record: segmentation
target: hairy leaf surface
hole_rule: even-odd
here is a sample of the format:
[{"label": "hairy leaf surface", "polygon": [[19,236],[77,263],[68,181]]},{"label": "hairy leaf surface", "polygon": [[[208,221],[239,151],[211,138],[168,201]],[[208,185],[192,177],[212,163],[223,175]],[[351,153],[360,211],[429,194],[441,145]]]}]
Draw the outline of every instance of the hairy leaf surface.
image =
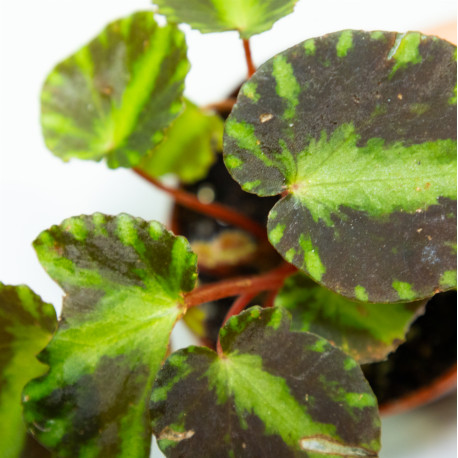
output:
[{"label": "hairy leaf surface", "polygon": [[192,183],[204,177],[215,159],[216,152],[222,150],[223,121],[219,116],[202,110],[189,101],[185,101],[185,109],[165,132],[165,139],[144,158],[138,167],[146,172],[151,176],[156,177],[171,173],[179,177],[180,181],[186,183]]},{"label": "hairy leaf surface", "polygon": [[134,165],[163,139],[163,131],[176,117],[182,109],[181,98],[184,82],[189,66],[186,56],[185,35],[174,25],[159,27],[156,23],[152,12],[139,12],[109,24],[98,36],[77,52],[57,65],[46,79],[41,95],[42,111],[41,121],[46,145],[54,154],[66,161],[72,158],[86,159],[98,161],[105,158],[109,167],[130,167]]},{"label": "hairy leaf surface", "polygon": [[[318,285],[301,272],[286,279],[285,283],[275,299],[275,305],[286,308],[292,315],[292,329],[299,331],[309,331],[324,337],[350,355],[360,364],[383,360],[404,341],[410,325],[415,318],[424,311],[425,301],[409,303],[377,304],[351,301]],[[364,290],[357,290],[357,295],[364,301]]]},{"label": "hairy leaf surface", "polygon": [[270,212],[268,224],[269,239],[283,257],[329,288],[351,298],[357,298],[355,290],[363,288],[370,302],[412,301],[456,285],[456,47],[445,41],[416,33],[366,32],[346,30],[303,42],[276,56],[261,67],[241,89],[237,102],[226,124],[224,150],[226,167],[245,190],[263,196],[282,194],[282,198]]},{"label": "hairy leaf surface", "polygon": [[28,384],[26,390],[25,417],[39,439],[61,457],[107,456],[112,457],[148,457],[151,436],[147,410],[148,402],[154,378],[166,353],[170,333],[175,323],[185,310],[182,293],[193,289],[196,277],[196,258],[185,239],[173,235],[157,222],[148,222],[124,214],[116,217],[96,214],[70,218],[40,234],[34,243],[40,261],[50,275],[66,291],[58,332],[38,358],[50,366],[50,373]]},{"label": "hairy leaf surface", "polygon": [[180,23],[184,22],[204,33],[234,30],[238,31],[242,39],[247,39],[253,35],[269,30],[276,21],[286,15],[291,13],[297,0],[230,0],[189,0],[185,2],[181,0],[154,0],[153,2],[159,6],[159,13],[166,15],[169,21]]},{"label": "hairy leaf surface", "polygon": [[379,447],[380,424],[376,400],[357,363],[324,339],[312,334],[290,331],[291,318],[283,308],[262,309],[253,307],[228,321],[221,331],[222,357],[204,347],[191,347],[172,353],[159,373],[152,395],[151,414],[153,429],[161,449],[169,457],[233,457],[362,457],[376,457]]},{"label": "hairy leaf surface", "polygon": [[[28,436],[22,415],[21,395],[25,384],[34,378],[42,375],[47,371],[47,367],[36,359],[36,355],[46,346],[57,326],[57,322],[54,307],[50,304],[46,303],[27,286],[10,286],[0,283],[0,423],[1,427],[0,440],[0,449],[2,458],[17,458],[21,456],[40,457],[50,455],[44,450],[40,450],[39,444],[33,444],[33,439]],[[30,447],[36,448],[33,454]]]}]

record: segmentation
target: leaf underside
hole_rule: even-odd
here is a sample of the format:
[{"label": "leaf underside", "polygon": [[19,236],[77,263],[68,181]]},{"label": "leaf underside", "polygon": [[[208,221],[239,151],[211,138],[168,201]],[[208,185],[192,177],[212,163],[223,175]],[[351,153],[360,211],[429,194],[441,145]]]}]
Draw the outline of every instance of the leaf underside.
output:
[{"label": "leaf underside", "polygon": [[448,42],[416,33],[366,32],[346,30],[303,42],[276,56],[261,67],[241,89],[237,103],[226,123],[224,145],[225,164],[244,190],[263,196],[285,194],[269,214],[268,229],[270,241],[283,257],[327,287],[350,298],[364,297],[371,302],[413,301],[456,286],[456,48]]},{"label": "leaf underside", "polygon": [[424,311],[425,301],[419,301],[411,303],[377,304],[351,301],[318,285],[301,272],[288,277],[275,299],[275,305],[286,308],[292,315],[292,329],[296,331],[308,331],[325,338],[348,354],[360,364],[374,362],[383,360],[405,340],[410,324]]},{"label": "leaf underside", "polygon": [[139,12],[109,24],[98,36],[77,52],[57,65],[48,76],[44,84],[41,96],[41,118],[43,133],[47,147],[56,155],[66,161],[72,158],[98,161],[105,158],[110,168],[134,166],[156,145],[163,139],[163,132],[182,110],[182,95],[185,77],[189,68],[184,35],[174,24],[160,27],[155,23],[153,12]]},{"label": "leaf underside", "polygon": [[22,414],[21,395],[25,384],[33,378],[41,376],[47,371],[47,367],[37,361],[36,356],[48,343],[57,325],[56,314],[53,306],[44,302],[26,286],[11,286],[0,284],[0,423],[1,427],[0,442],[0,449],[2,458],[35,457],[46,457],[50,454],[45,450],[41,449],[27,433]]},{"label": "leaf underside", "polygon": [[230,457],[297,457],[378,456],[380,425],[376,400],[357,363],[325,340],[313,334],[290,332],[290,316],[285,310],[277,308],[265,309],[254,307],[228,321],[221,331],[222,357],[207,348],[191,347],[172,353],[158,375],[153,392],[150,411],[154,430],[161,450],[169,457],[198,457],[207,456]]},{"label": "leaf underside", "polygon": [[185,23],[204,33],[237,30],[243,39],[247,39],[254,35],[270,29],[275,22],[284,16],[291,13],[297,0],[252,0],[248,1],[242,0],[188,0],[184,2],[180,0],[153,0],[159,7],[159,13],[165,15],[170,22]]},{"label": "leaf underside", "polygon": [[124,214],[117,217],[96,214],[70,218],[40,234],[34,243],[40,261],[49,274],[66,291],[58,332],[43,352],[39,355],[39,359],[50,366],[50,373],[26,385],[24,410],[26,420],[41,442],[62,457],[108,456],[113,457],[148,457],[151,437],[147,409],[147,405],[155,376],[165,356],[171,331],[176,321],[185,311],[182,293],[193,289],[196,277],[196,258],[185,239],[171,234],[160,223],[148,222]]},{"label": "leaf underside", "polygon": [[166,174],[175,174],[182,183],[192,183],[204,177],[215,160],[215,154],[222,149],[223,121],[219,116],[204,111],[189,101],[185,101],[185,109],[165,132],[165,139],[150,152],[140,163],[137,167],[154,177],[159,177]]}]

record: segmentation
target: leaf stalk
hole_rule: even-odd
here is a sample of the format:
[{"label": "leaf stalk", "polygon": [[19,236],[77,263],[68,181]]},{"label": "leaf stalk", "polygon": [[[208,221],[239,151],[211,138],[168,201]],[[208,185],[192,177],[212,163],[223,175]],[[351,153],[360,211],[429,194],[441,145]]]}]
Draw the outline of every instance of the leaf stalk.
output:
[{"label": "leaf stalk", "polygon": [[173,188],[166,185],[146,173],[142,170],[137,168],[133,168],[134,172],[158,188],[170,195],[177,203],[200,213],[236,226],[250,233],[260,240],[267,240],[267,236],[266,229],[261,225],[235,210],[224,205],[216,203],[203,203],[193,194],[187,192],[181,189]]},{"label": "leaf stalk", "polygon": [[262,291],[269,291],[277,289],[281,287],[286,278],[298,269],[292,265],[285,263],[279,267],[264,274],[245,277],[238,277],[206,285],[201,286],[186,294],[185,295],[185,303],[188,308],[208,302],[213,301],[227,297],[245,295],[245,294],[258,293]]},{"label": "leaf stalk", "polygon": [[249,39],[243,39],[243,45],[245,53],[245,57],[247,65],[248,72],[247,75],[248,79],[255,73],[256,69],[256,68],[253,62],[252,57],[250,43]]}]

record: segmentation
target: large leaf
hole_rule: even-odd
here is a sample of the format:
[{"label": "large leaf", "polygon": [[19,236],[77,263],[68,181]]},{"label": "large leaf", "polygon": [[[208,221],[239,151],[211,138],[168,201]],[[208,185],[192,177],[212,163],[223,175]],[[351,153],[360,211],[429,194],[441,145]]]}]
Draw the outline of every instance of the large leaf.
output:
[{"label": "large leaf", "polygon": [[158,375],[152,396],[151,415],[153,426],[160,447],[167,457],[323,457],[375,457],[379,448],[380,424],[376,400],[357,363],[325,340],[313,334],[290,332],[290,317],[284,310],[275,308],[262,310],[257,306],[231,319],[221,330],[222,356],[202,347],[190,347],[172,354]]},{"label": "large leaf", "polygon": [[26,386],[25,418],[38,438],[61,457],[107,456],[112,457],[148,457],[151,436],[148,421],[147,405],[154,378],[166,353],[170,333],[176,321],[186,311],[182,293],[193,288],[196,277],[196,258],[185,239],[171,234],[160,223],[150,223],[123,214],[116,217],[95,214],[71,218],[41,234],[34,243],[40,261],[53,279],[59,283],[66,293],[57,334],[38,358],[50,366],[50,373]]},{"label": "large leaf", "polygon": [[293,11],[296,0],[220,0],[186,0],[153,0],[159,7],[159,13],[166,15],[169,21],[188,24],[204,33],[237,30],[242,38],[247,39],[253,35],[269,30],[277,20]]},{"label": "large leaf", "polygon": [[53,306],[44,302],[26,286],[11,286],[0,284],[0,423],[1,427],[0,440],[0,449],[2,458],[16,458],[22,456],[46,456],[44,451],[38,454],[33,454],[29,447],[33,444],[33,440],[28,437],[22,415],[21,395],[25,384],[32,379],[42,375],[49,369],[37,360],[36,356],[48,343],[57,325],[56,314]]},{"label": "large leaf", "polygon": [[403,342],[410,325],[415,318],[424,310],[425,301],[409,303],[377,304],[351,301],[320,286],[309,279],[305,274],[297,273],[287,279],[275,299],[275,305],[285,307],[292,315],[293,319],[292,330],[307,331],[320,335],[339,347],[361,364],[383,360]]},{"label": "large leaf", "polygon": [[223,121],[219,116],[202,110],[189,101],[185,101],[185,109],[165,132],[165,139],[144,158],[138,167],[153,177],[157,177],[171,173],[176,175],[183,183],[192,183],[204,177],[215,159],[215,153],[222,150]]},{"label": "large leaf", "polygon": [[456,286],[456,48],[448,42],[416,33],[364,32],[347,30],[306,41],[276,56],[261,67],[243,87],[225,129],[225,162],[231,173],[244,189],[262,196],[282,194],[282,198],[270,212],[268,225],[269,239],[282,256],[332,290],[355,299],[360,291],[371,302],[411,301]]},{"label": "large leaf", "polygon": [[110,24],[93,40],[74,54],[56,66],[46,79],[42,93],[42,124],[46,145],[53,153],[66,161],[73,157],[99,161],[105,157],[110,168],[134,166],[148,151],[162,140],[164,130],[182,110],[181,98],[184,80],[189,67],[186,55],[186,45],[183,33],[174,25],[158,27],[151,12],[140,12]]}]

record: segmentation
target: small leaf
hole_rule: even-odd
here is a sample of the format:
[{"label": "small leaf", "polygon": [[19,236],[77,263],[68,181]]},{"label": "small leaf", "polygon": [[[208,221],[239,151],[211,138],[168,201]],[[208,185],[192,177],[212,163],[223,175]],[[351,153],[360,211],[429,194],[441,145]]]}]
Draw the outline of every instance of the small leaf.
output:
[{"label": "small leaf", "polygon": [[290,14],[293,10],[297,0],[252,0],[248,1],[232,0],[189,0],[185,2],[181,0],[153,0],[159,7],[159,13],[165,15],[170,22],[185,23],[204,33],[234,30],[238,31],[242,39],[247,39],[256,34],[269,30],[276,21],[286,15]]},{"label": "small leaf", "polygon": [[223,121],[219,116],[203,111],[189,101],[185,101],[185,109],[165,132],[165,139],[144,158],[138,167],[154,177],[159,177],[166,174],[173,173],[184,183],[192,183],[204,177],[215,159],[215,153],[222,150]]},{"label": "small leaf", "polygon": [[[371,304],[351,301],[320,286],[312,281],[304,274],[298,273],[286,279],[285,283],[275,299],[275,305],[285,307],[292,315],[293,319],[292,330],[309,331],[326,338],[351,356],[360,364],[383,360],[403,342],[410,325],[415,318],[424,311],[425,301],[410,303],[378,304]],[[362,290],[357,294],[362,295]]]},{"label": "small leaf", "polygon": [[49,345],[40,355],[40,360],[50,366],[50,372],[45,376],[28,384],[26,390],[25,418],[41,442],[56,452],[59,457],[113,456],[122,457],[148,457],[151,435],[148,422],[147,404],[155,376],[166,354],[170,333],[176,321],[186,311],[182,293],[193,288],[196,278],[196,258],[185,239],[173,235],[157,222],[149,223],[125,214],[115,217],[95,214],[67,219],[61,224],[41,233],[34,243],[40,261],[50,275],[66,292],[58,331]]},{"label": "small leaf", "polygon": [[376,400],[357,363],[325,340],[310,333],[290,332],[290,317],[284,309],[272,308],[263,310],[258,307],[253,307],[228,321],[221,331],[222,356],[203,347],[190,347],[171,354],[159,373],[153,391],[150,411],[154,430],[161,450],[169,457],[232,457],[266,457],[321,456],[376,457],[379,449],[380,424]]},{"label": "small leaf", "polygon": [[456,48],[448,42],[416,33],[366,32],[346,30],[303,42],[276,56],[261,67],[242,88],[225,128],[224,153],[226,166],[244,190],[263,196],[283,194],[269,215],[268,228],[270,241],[283,257],[327,287],[350,298],[358,298],[356,291],[363,289],[369,302],[390,302],[411,301],[427,297],[456,285],[456,101],[452,100],[456,85]]},{"label": "small leaf", "polygon": [[111,23],[93,40],[70,57],[58,64],[46,79],[41,96],[42,108],[41,121],[46,144],[51,151],[65,161],[74,158],[97,161],[106,158],[109,167],[132,167],[163,139],[163,132],[182,110],[181,98],[184,82],[189,66],[186,56],[186,45],[183,33],[174,25],[158,27],[151,12],[139,12]]},{"label": "small leaf", "polygon": [[[22,416],[21,394],[25,384],[34,378],[42,375],[49,369],[37,360],[36,356],[48,343],[57,325],[56,314],[53,306],[44,302],[30,289],[26,286],[8,286],[0,283],[0,423],[1,427],[0,442],[0,449],[2,458],[17,458],[21,456],[50,456],[47,452],[43,450],[28,436]],[[35,454],[31,455],[31,445],[35,447]]]}]

